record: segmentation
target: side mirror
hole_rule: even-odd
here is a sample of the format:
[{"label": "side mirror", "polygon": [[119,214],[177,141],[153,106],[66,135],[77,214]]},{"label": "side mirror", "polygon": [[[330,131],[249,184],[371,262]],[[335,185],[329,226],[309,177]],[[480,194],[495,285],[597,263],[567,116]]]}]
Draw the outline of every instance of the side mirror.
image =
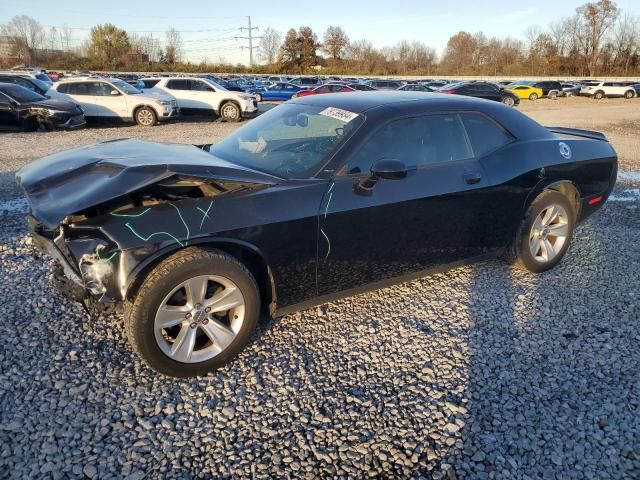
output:
[{"label": "side mirror", "polygon": [[403,162],[397,159],[381,159],[371,167],[370,174],[355,185],[355,192],[362,195],[372,195],[373,188],[379,179],[398,180],[405,178],[407,175],[407,167]]},{"label": "side mirror", "polygon": [[120,95],[120,92],[119,91],[114,89],[115,90],[111,90],[110,95],[112,96],[116,96]]},{"label": "side mirror", "polygon": [[381,159],[372,166],[371,170],[371,174],[379,178],[391,180],[397,180],[405,178],[407,175],[407,167],[403,162],[397,159]]}]

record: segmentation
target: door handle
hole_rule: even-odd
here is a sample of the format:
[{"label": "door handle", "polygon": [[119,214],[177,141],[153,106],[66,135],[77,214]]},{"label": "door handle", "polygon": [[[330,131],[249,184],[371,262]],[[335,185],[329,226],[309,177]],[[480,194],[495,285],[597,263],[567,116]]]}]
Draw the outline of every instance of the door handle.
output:
[{"label": "door handle", "polygon": [[480,173],[470,173],[462,176],[462,177],[467,184],[472,185],[479,183],[481,181],[482,177]]}]

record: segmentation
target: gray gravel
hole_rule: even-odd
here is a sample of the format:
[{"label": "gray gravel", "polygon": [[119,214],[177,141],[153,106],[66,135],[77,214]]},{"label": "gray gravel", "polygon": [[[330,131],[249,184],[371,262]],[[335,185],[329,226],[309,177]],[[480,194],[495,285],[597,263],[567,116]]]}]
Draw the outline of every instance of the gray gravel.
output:
[{"label": "gray gravel", "polygon": [[[157,375],[144,366],[126,345],[121,318],[114,316],[91,318],[79,307],[64,300],[49,285],[50,261],[31,258],[32,249],[22,216],[15,210],[0,211],[0,283],[4,291],[0,307],[3,334],[0,338],[0,478],[344,478],[525,479],[640,478],[640,246],[640,203],[636,201],[611,202],[577,232],[567,258],[558,268],[539,276],[524,274],[495,260],[332,303],[273,321],[265,319],[252,344],[232,365],[205,378],[178,381]],[[159,127],[153,136],[168,128],[177,140],[209,125]],[[7,179],[0,200],[16,199]],[[617,187],[616,194],[640,185],[626,180]]]}]

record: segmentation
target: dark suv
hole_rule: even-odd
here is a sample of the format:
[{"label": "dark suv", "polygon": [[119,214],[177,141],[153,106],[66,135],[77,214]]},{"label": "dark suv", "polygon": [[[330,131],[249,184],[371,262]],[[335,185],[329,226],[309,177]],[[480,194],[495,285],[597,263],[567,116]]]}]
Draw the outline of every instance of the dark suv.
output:
[{"label": "dark suv", "polygon": [[21,86],[37,93],[41,95],[45,95],[49,88],[50,84],[34,78],[17,74],[7,73],[0,73],[0,83],[9,83]]},{"label": "dark suv", "polygon": [[543,97],[556,98],[563,92],[563,88],[561,83],[557,81],[541,81],[534,83],[534,87],[540,88],[543,92]]}]

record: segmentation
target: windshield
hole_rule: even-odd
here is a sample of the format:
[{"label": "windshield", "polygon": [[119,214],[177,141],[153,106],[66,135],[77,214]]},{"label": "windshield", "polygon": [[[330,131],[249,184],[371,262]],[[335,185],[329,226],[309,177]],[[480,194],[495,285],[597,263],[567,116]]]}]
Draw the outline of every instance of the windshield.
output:
[{"label": "windshield", "polygon": [[362,115],[332,107],[320,107],[297,104],[286,104],[277,107],[262,115],[210,148],[210,152],[227,161],[287,178],[306,178],[313,174],[345,140],[355,128],[362,124],[364,119]]},{"label": "windshield", "polygon": [[140,90],[129,84],[123,81],[118,79],[113,79],[115,80],[111,80],[111,83],[127,94],[133,95],[142,93]]},{"label": "windshield", "polygon": [[46,97],[24,87],[16,85],[5,85],[4,88],[4,92],[11,98],[19,103],[37,102],[38,101],[46,100]]},{"label": "windshield", "polygon": [[217,89],[217,90],[228,91],[226,87],[213,80],[209,78],[204,78],[203,80],[211,85]]}]

